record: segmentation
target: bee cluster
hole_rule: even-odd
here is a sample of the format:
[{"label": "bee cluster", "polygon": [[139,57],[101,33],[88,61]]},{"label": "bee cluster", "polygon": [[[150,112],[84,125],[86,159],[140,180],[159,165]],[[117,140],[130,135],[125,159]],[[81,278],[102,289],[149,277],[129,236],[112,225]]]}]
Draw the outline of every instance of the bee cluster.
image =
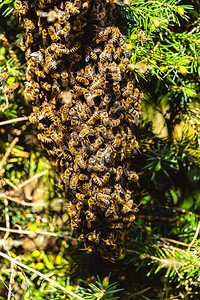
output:
[{"label": "bee cluster", "polygon": [[38,0],[24,1],[16,1],[16,11],[24,27],[24,33],[21,47],[25,52],[27,63],[27,80],[24,95],[34,110],[29,118],[32,123],[36,125],[39,131],[38,137],[51,158],[59,173],[61,187],[66,191],[66,196],[69,201],[69,212],[71,219],[71,227],[77,234],[80,240],[84,240],[85,248],[89,251],[99,250],[104,257],[114,261],[120,257],[125,232],[135,218],[137,207],[132,198],[131,187],[133,182],[138,183],[138,174],[131,169],[130,158],[137,152],[138,146],[133,130],[133,125],[138,123],[142,97],[142,93],[136,86],[131,74],[126,68],[129,62],[130,52],[119,29],[115,24],[115,6],[112,1],[104,0],[73,0],[69,1],[59,0]]}]

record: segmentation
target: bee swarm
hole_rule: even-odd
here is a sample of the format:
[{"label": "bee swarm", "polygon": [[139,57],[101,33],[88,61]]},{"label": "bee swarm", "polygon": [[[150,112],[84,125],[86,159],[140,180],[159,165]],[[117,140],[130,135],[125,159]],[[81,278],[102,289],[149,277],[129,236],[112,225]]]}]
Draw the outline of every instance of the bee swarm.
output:
[{"label": "bee swarm", "polygon": [[85,246],[88,251],[100,251],[103,257],[114,261],[120,258],[126,230],[135,218],[136,206],[131,196],[130,186],[134,182],[138,183],[138,174],[131,169],[130,159],[137,151],[138,145],[132,129],[133,124],[137,125],[142,97],[142,92],[137,88],[131,74],[127,69],[130,53],[119,30],[115,25],[115,5],[105,0],[75,0],[71,1],[57,0],[46,0],[16,1],[16,12],[24,28],[24,33],[21,47],[25,52],[27,63],[27,80],[24,94],[33,111],[29,119],[39,129],[38,137],[59,172],[61,188],[66,192],[66,197],[69,201],[69,212],[71,219],[71,226]]}]

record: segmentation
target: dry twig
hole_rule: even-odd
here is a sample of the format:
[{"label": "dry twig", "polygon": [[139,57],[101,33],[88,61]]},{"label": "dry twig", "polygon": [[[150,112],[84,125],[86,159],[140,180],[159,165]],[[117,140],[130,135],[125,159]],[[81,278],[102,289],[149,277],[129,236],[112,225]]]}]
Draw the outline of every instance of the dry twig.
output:
[{"label": "dry twig", "polygon": [[22,188],[26,185],[33,181],[34,180],[44,175],[50,171],[48,170],[46,170],[42,172],[33,176],[22,183],[18,185],[18,190]]},{"label": "dry twig", "polygon": [[9,229],[2,227],[0,227],[0,231],[3,231],[21,234],[28,234],[26,235],[38,234],[50,236],[55,237],[61,237],[66,238],[70,240],[76,240],[77,242],[77,239],[67,235],[64,235],[51,232],[39,231],[41,230],[31,231],[23,230]]},{"label": "dry twig", "polygon": [[5,121],[0,122],[0,126],[6,125],[9,124],[16,122],[24,121],[28,120],[28,117],[19,117],[21,118],[12,119]]},{"label": "dry twig", "polygon": [[39,206],[47,206],[47,204],[45,203],[40,202],[36,203],[30,203],[23,200],[17,199],[19,198],[14,198],[9,196],[9,191],[8,193],[6,192],[7,193],[2,193],[0,194],[0,198],[6,198],[8,200],[12,201],[21,205],[34,207],[34,206],[38,207]]},{"label": "dry twig", "polygon": [[195,234],[193,238],[188,247],[188,251],[190,251],[190,249],[194,243],[197,238],[197,237],[199,233],[200,227],[200,222],[199,220],[198,224]]},{"label": "dry twig", "polygon": [[5,212],[6,228],[6,232],[1,242],[0,241],[0,245],[1,243],[5,243],[3,242],[8,238],[9,234],[10,224],[9,212],[8,205],[8,200],[6,199],[4,199],[5,208]]},{"label": "dry twig", "polygon": [[5,257],[3,258],[7,259],[15,264],[36,274],[46,280],[52,285],[57,287],[67,294],[68,294],[75,298],[80,300],[84,300],[83,298],[77,295],[71,291],[62,286],[55,281],[49,278],[48,275],[45,275],[38,271],[20,262],[6,254],[2,252],[0,252],[0,256]]},{"label": "dry twig", "polygon": [[11,152],[11,151],[15,145],[19,140],[19,138],[17,137],[15,138],[14,138],[6,152],[3,157],[0,163],[0,177],[2,177],[4,173],[4,172],[3,168],[5,164],[7,159],[9,156]]},{"label": "dry twig", "polygon": [[[14,264],[11,260],[11,270],[12,270],[9,283],[8,296],[7,300],[10,300],[13,295],[12,294],[12,286],[15,272],[14,265]],[[10,253],[8,252],[10,257],[11,257]]]}]

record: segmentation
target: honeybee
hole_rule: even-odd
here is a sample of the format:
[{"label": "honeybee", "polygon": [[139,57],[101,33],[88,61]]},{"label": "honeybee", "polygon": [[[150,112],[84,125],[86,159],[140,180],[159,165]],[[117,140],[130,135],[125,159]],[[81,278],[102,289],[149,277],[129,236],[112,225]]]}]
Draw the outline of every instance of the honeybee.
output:
[{"label": "honeybee", "polygon": [[79,121],[77,117],[72,117],[71,120],[71,126],[77,126],[79,123]]},{"label": "honeybee", "polygon": [[79,174],[72,174],[70,181],[70,189],[75,190],[77,190],[78,189],[80,185],[79,184]]},{"label": "honeybee", "polygon": [[137,173],[133,171],[129,171],[128,174],[127,178],[128,178],[129,181],[134,181],[138,184],[139,179],[139,175]]},{"label": "honeybee", "polygon": [[112,199],[110,195],[106,193],[105,193],[104,189],[105,191],[105,187],[103,190],[104,193],[97,193],[97,199],[99,202],[103,202],[106,206],[107,208],[110,204],[111,199]]},{"label": "honeybee", "polygon": [[89,108],[86,103],[80,104],[82,103],[79,103],[77,109],[77,110],[79,113],[79,118],[84,121],[86,121],[88,118],[92,113],[90,109]]},{"label": "honeybee", "polygon": [[129,140],[133,138],[134,136],[130,128],[130,127],[127,126],[127,139]]},{"label": "honeybee", "polygon": [[91,245],[87,246],[85,243],[84,247],[85,245],[85,249],[87,253],[90,253],[94,251],[93,247]]},{"label": "honeybee", "polygon": [[126,101],[123,102],[123,105],[126,111],[128,111],[130,108],[134,101],[134,97],[132,95],[131,97],[127,97]]},{"label": "honeybee", "polygon": [[79,180],[84,181],[88,180],[88,175],[82,173],[80,174],[79,175]]},{"label": "honeybee", "polygon": [[[113,48],[111,44],[111,46],[109,45],[105,47],[105,50],[104,50],[107,57],[110,62],[112,62],[113,59],[112,54],[112,48]],[[102,61],[102,59],[99,60]]]},{"label": "honeybee", "polygon": [[125,149],[127,157],[131,157],[136,147],[135,146],[134,140],[130,140],[127,144]]},{"label": "honeybee", "polygon": [[77,75],[76,80],[86,86],[90,85],[89,84],[89,80],[84,77],[78,76]]},{"label": "honeybee", "polygon": [[123,169],[122,166],[118,166],[117,170],[116,171],[116,176],[115,180],[118,181],[120,181],[122,178],[123,173]]},{"label": "honeybee", "polygon": [[101,108],[108,105],[112,99],[111,96],[107,95],[105,95],[102,102],[100,104],[100,108]]},{"label": "honeybee", "polygon": [[68,86],[68,78],[69,74],[66,72],[62,72],[61,75],[61,83],[63,88],[64,86],[64,88]]},{"label": "honeybee", "polygon": [[19,14],[19,20],[21,23],[21,15],[25,15],[27,12],[29,8],[28,3],[28,1],[23,1],[23,3],[22,5],[22,1],[16,1],[15,4],[15,11],[16,9],[18,16]]},{"label": "honeybee", "polygon": [[99,76],[97,76],[93,81],[90,87],[91,90],[95,90],[103,87],[104,83],[104,80]]},{"label": "honeybee", "polygon": [[55,52],[58,56],[67,55],[70,53],[70,50],[62,45],[62,48],[60,48],[58,47]]},{"label": "honeybee", "polygon": [[113,51],[113,57],[115,61],[120,58],[122,52],[122,48],[120,47],[116,47]]},{"label": "honeybee", "polygon": [[121,184],[118,183],[114,185],[115,191],[116,193],[122,195],[124,197],[125,196],[125,192],[121,185]]},{"label": "honeybee", "polygon": [[117,134],[113,141],[112,140],[112,144],[113,148],[117,148],[120,147],[121,143],[121,141],[122,139],[120,134]]},{"label": "honeybee", "polygon": [[[81,219],[78,219],[80,218],[76,216],[74,219],[71,219],[71,228],[74,229],[78,229],[79,226],[81,222]],[[88,251],[89,253],[89,250]]]},{"label": "honeybee", "polygon": [[145,46],[146,44],[146,36],[143,30],[139,28],[138,28],[136,33],[138,37],[141,42],[141,46]]},{"label": "honeybee", "polygon": [[[86,197],[90,197],[91,195],[91,190],[88,183],[83,183],[82,186],[82,191]],[[88,204],[89,206],[89,201]]]},{"label": "honeybee", "polygon": [[103,241],[105,241],[108,246],[112,246],[116,245],[116,246],[118,245],[114,244],[116,242],[117,238],[116,234],[113,232],[109,232],[106,236],[107,239],[103,239]]},{"label": "honeybee", "polygon": [[38,139],[44,143],[51,143],[54,141],[49,137],[48,137],[45,135],[41,133],[38,133],[37,136]]},{"label": "honeybee", "polygon": [[87,235],[86,236],[88,240],[98,245],[100,242],[100,236],[99,238],[100,234],[98,233],[97,235],[96,230],[95,230],[91,233],[90,233]]},{"label": "honeybee", "polygon": [[116,43],[120,35],[120,32],[118,28],[117,27],[113,27],[112,30],[112,43]]},{"label": "honeybee", "polygon": [[103,185],[106,185],[110,179],[111,174],[108,172],[103,176],[102,181]]},{"label": "honeybee", "polygon": [[113,119],[111,122],[111,127],[118,127],[119,126],[121,122],[121,118],[117,118],[119,119]]},{"label": "honeybee", "polygon": [[[68,22],[64,27],[64,28],[59,30],[58,28],[57,31],[57,35],[59,36],[63,36],[66,41],[67,41],[69,33],[71,29],[70,23]],[[60,25],[60,23],[57,24]],[[56,27],[56,24],[55,25]]]},{"label": "honeybee", "polygon": [[[57,132],[55,130],[51,135],[51,137],[55,143],[59,146],[63,143],[63,136],[62,132],[55,133]],[[64,164],[61,163],[61,166],[64,166],[65,165],[65,161],[64,159]]]},{"label": "honeybee", "polygon": [[107,217],[106,221],[108,222],[112,222],[118,220],[119,218],[117,214],[116,209],[114,203],[112,203],[110,207],[106,210],[105,215],[106,219]]},{"label": "honeybee", "polygon": [[86,49],[85,62],[89,62],[90,58],[94,61],[96,61],[98,57],[97,58],[97,54],[93,51],[91,47],[87,47]]},{"label": "honeybee", "polygon": [[114,82],[113,85],[113,90],[115,98],[115,99],[119,99],[121,95],[120,84],[119,82]]},{"label": "honeybee", "polygon": [[68,1],[67,3],[66,1],[65,7],[65,11],[68,11],[70,14],[75,15],[80,13],[79,9],[76,8],[73,3],[72,3]]},{"label": "honeybee", "polygon": [[53,72],[51,75],[54,81],[58,81],[59,80],[61,76],[60,77],[60,73]]},{"label": "honeybee", "polygon": [[78,211],[82,209],[83,207],[83,203],[81,202],[80,201],[84,201],[85,197],[85,195],[80,193],[76,193],[75,197],[76,195],[76,197],[79,201],[80,202],[78,202],[76,206],[78,210]]},{"label": "honeybee", "polygon": [[26,36],[26,43],[25,43],[27,47],[29,44],[32,44],[34,40],[33,41],[33,37],[32,33],[28,32]]},{"label": "honeybee", "polygon": [[69,72],[69,83],[72,87],[73,86],[77,83],[76,82],[73,72]]},{"label": "honeybee", "polygon": [[114,222],[109,224],[109,228],[114,229],[123,229],[124,227],[124,223],[120,222],[116,222],[115,224]]},{"label": "honeybee", "polygon": [[105,215],[105,217],[109,217],[110,215],[114,213],[115,215],[116,213],[116,211],[114,202],[111,200],[112,201],[108,201],[110,202],[109,206],[106,210]]},{"label": "honeybee", "polygon": [[122,94],[123,97],[127,97],[133,94],[133,90],[134,86],[132,82],[129,81],[127,84],[127,86]]},{"label": "honeybee", "polygon": [[85,74],[88,80],[91,81],[93,80],[94,73],[94,69],[89,65],[88,64],[85,68]]},{"label": "honeybee", "polygon": [[[124,2],[116,0],[106,0],[108,3],[115,4],[122,6],[124,6]],[[130,0],[128,1],[131,2]],[[123,0],[125,1],[127,0]]]},{"label": "honeybee", "polygon": [[58,61],[53,60],[52,56],[48,55],[47,54],[45,58],[46,66],[44,67],[44,71],[47,73],[49,73],[50,70],[56,70],[60,62],[61,61],[56,60]]},{"label": "honeybee", "polygon": [[84,96],[89,107],[91,107],[95,105],[94,101],[95,95],[93,95],[89,93],[85,93]]},{"label": "honeybee", "polygon": [[100,9],[99,10],[98,17],[100,20],[105,18],[106,16],[106,10],[105,6],[102,5]]},{"label": "honeybee", "polygon": [[[45,59],[43,59],[44,55],[44,50],[43,52],[41,48],[39,51],[33,52],[32,52],[30,56],[32,60],[33,60],[38,63],[42,65],[42,61]],[[30,60],[29,61],[30,63]]]},{"label": "honeybee", "polygon": [[94,133],[94,131],[91,126],[88,126],[86,124],[80,132],[79,135],[79,139],[83,139],[87,136],[89,135],[93,135]]},{"label": "honeybee", "polygon": [[122,49],[126,49],[127,47],[127,46],[124,40],[124,37],[121,35],[118,39],[117,44],[118,42],[118,44],[121,48]]},{"label": "honeybee", "polygon": [[106,111],[102,111],[101,113],[101,117],[102,123],[104,126],[108,126],[110,124],[109,115],[108,117],[108,112]]},{"label": "honeybee", "polygon": [[94,183],[101,187],[103,186],[103,182],[101,178],[99,177],[98,177],[96,173],[92,173],[91,176],[92,179]]},{"label": "honeybee", "polygon": [[133,200],[130,200],[124,204],[122,209],[121,210],[122,214],[126,214],[132,211],[133,209],[133,204],[134,206]]},{"label": "honeybee", "polygon": [[107,59],[107,53],[105,49],[104,50],[99,56],[101,64],[102,63],[104,63]]},{"label": "honeybee", "polygon": [[94,52],[99,55],[102,51],[103,50],[99,47],[95,47],[97,48],[94,48]]},{"label": "honeybee", "polygon": [[98,58],[96,53],[94,52],[96,51],[90,51],[90,58],[94,61],[98,60],[96,59]]},{"label": "honeybee", "polygon": [[70,202],[68,208],[68,212],[71,218],[76,217],[77,213],[75,206],[75,205]]},{"label": "honeybee", "polygon": [[38,119],[35,114],[36,113],[31,113],[28,118],[31,123],[36,124],[38,123]]},{"label": "honeybee", "polygon": [[132,215],[124,216],[123,217],[123,222],[126,223],[130,223],[126,225],[128,228],[135,219],[136,218],[134,214],[130,214]]},{"label": "honeybee", "polygon": [[142,91],[141,93],[138,88],[135,88],[134,91],[133,95],[134,99],[135,100],[140,101],[142,99],[143,95]]},{"label": "honeybee", "polygon": [[58,36],[57,35],[54,27],[53,26],[49,26],[48,29],[48,33],[52,41],[57,41],[58,40]]},{"label": "honeybee", "polygon": [[46,76],[44,72],[45,71],[42,71],[38,69],[37,70],[36,68],[35,73],[38,78],[39,81],[39,77],[44,78],[42,79],[46,78]]},{"label": "honeybee", "polygon": [[104,33],[105,29],[103,25],[102,27],[103,24],[99,25],[93,24],[92,27],[95,33],[96,33],[96,37],[95,41],[97,44],[102,41],[103,41]]},{"label": "honeybee", "polygon": [[88,210],[85,212],[85,214],[87,222],[87,228],[91,228],[92,227],[92,223],[90,222],[95,222],[96,218],[95,214]]},{"label": "honeybee", "polygon": [[81,169],[86,169],[87,167],[87,161],[84,160],[83,156],[79,154],[80,155],[76,155],[75,159],[75,163],[76,161],[77,163]]},{"label": "honeybee", "polygon": [[94,91],[93,94],[95,97],[99,97],[103,95],[104,92],[103,89],[98,89]]},{"label": "honeybee", "polygon": [[74,142],[73,141],[69,141],[68,145],[70,153],[73,155],[75,155],[77,152],[76,148],[74,146]]},{"label": "honeybee", "polygon": [[47,39],[48,33],[47,29],[44,28],[42,31],[42,34],[43,44],[45,47],[47,43]]},{"label": "honeybee", "polygon": [[53,94],[58,95],[61,93],[60,89],[60,85],[56,82],[58,81],[54,81],[52,85],[52,92]]},{"label": "honeybee", "polygon": [[41,88],[42,88],[48,91],[51,91],[51,84],[50,84],[47,82],[43,83],[42,81],[41,83]]},{"label": "honeybee", "polygon": [[73,89],[75,90],[73,91],[77,93],[77,95],[82,96],[80,95],[85,95],[87,93],[87,89],[84,88],[80,86],[76,85],[75,85]]},{"label": "honeybee", "polygon": [[99,172],[105,172],[107,168],[106,169],[106,165],[105,167],[104,165],[100,163],[99,165],[98,163],[93,166],[93,170]]},{"label": "honeybee", "polygon": [[88,121],[89,126],[90,125],[94,125],[100,118],[100,114],[98,110],[96,111],[95,111]]},{"label": "honeybee", "polygon": [[80,42],[76,42],[74,46],[70,49],[70,53],[74,53],[78,51],[77,50],[81,47],[81,43]]},{"label": "honeybee", "polygon": [[47,48],[45,52],[48,56],[49,55],[53,52],[55,52],[58,47],[58,44],[56,43],[50,43],[52,44],[48,47]]},{"label": "honeybee", "polygon": [[104,159],[107,164],[109,164],[110,163],[112,159],[114,159],[116,153],[113,151],[112,147],[107,147],[104,151]]},{"label": "honeybee", "polygon": [[26,18],[24,20],[24,26],[26,30],[26,32],[33,31],[35,29],[35,25],[30,19]]},{"label": "honeybee", "polygon": [[113,28],[112,26],[108,26],[108,28],[107,26],[104,32],[104,36],[107,37],[111,34],[112,34]]}]

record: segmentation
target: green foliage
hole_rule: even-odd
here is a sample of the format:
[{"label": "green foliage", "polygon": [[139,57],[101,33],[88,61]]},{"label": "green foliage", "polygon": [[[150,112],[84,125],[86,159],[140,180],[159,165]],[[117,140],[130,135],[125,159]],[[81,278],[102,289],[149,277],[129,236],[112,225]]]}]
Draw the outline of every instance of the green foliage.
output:
[{"label": "green foliage", "polygon": [[119,297],[113,297],[113,294],[122,290],[123,289],[117,289],[117,283],[114,283],[110,284],[109,282],[109,278],[110,276],[104,278],[102,282],[101,281],[98,275],[97,278],[96,285],[92,283],[89,284],[89,288],[84,299],[90,300],[113,299],[119,299]]},{"label": "green foliage", "polygon": [[14,8],[13,5],[15,1],[16,0],[5,0],[1,1],[0,5],[0,9],[4,8],[3,9],[2,15],[5,17],[6,17],[12,13]]}]

